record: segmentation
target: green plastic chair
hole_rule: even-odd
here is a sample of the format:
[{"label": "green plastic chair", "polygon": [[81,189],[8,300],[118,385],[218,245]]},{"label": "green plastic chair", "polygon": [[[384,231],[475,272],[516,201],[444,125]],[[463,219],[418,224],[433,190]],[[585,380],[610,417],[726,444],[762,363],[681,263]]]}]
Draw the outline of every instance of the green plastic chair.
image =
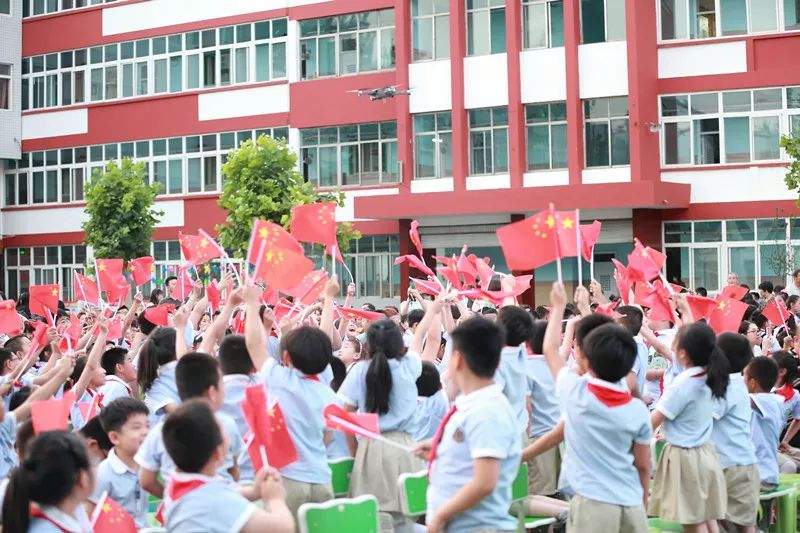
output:
[{"label": "green plastic chair", "polygon": [[354,459],[350,457],[344,457],[342,458],[334,459],[328,462],[332,475],[331,481],[333,493],[335,497],[343,497],[349,494],[350,477],[354,463]]},{"label": "green plastic chair", "polygon": [[378,502],[374,495],[364,495],[354,498],[345,498],[335,499],[322,503],[306,503],[300,506],[298,513],[298,520],[301,533],[379,533]]},{"label": "green plastic chair", "polygon": [[534,515],[527,515],[525,510],[524,501],[529,495],[529,486],[528,479],[529,477],[528,466],[525,462],[521,462],[517,475],[512,484],[512,513],[520,519],[521,524],[526,530],[550,525],[556,522],[556,518]]},{"label": "green plastic chair", "polygon": [[664,520],[656,517],[656,518],[648,518],[648,528],[650,533],[655,533],[670,532],[681,533],[683,532],[683,528],[681,524]]},{"label": "green plastic chair", "polygon": [[797,530],[797,488],[793,485],[783,485],[771,491],[761,493],[760,498],[762,502],[775,500],[777,504],[777,519],[775,524],[770,525],[769,529],[770,533],[795,533]]},{"label": "green plastic chair", "polygon": [[398,492],[400,496],[401,508],[404,515],[410,518],[415,518],[425,514],[427,509],[427,497],[426,499],[428,485],[427,470],[422,470],[415,473],[405,473],[400,475],[398,479]]}]

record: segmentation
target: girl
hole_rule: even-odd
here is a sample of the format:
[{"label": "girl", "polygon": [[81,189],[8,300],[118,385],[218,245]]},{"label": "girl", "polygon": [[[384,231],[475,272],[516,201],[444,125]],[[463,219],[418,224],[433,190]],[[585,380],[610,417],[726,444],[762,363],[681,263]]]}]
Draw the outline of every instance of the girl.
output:
[{"label": "girl", "polygon": [[[785,452],[795,452],[791,448],[791,443],[800,428],[800,394],[793,386],[800,373],[798,369],[798,363],[796,358],[787,352],[782,351],[771,355],[779,369],[777,383],[772,392],[781,397],[783,410],[784,422],[791,420],[787,430],[781,441],[781,450]],[[792,458],[784,455],[779,456],[782,472],[792,472],[795,465],[796,454],[792,453]]]},{"label": "girl", "polygon": [[725,518],[727,500],[725,480],[711,439],[715,399],[724,399],[729,380],[727,359],[716,346],[716,337],[712,329],[704,323],[694,323],[682,327],[678,332],[675,357],[684,370],[667,385],[651,416],[654,431],[663,424],[663,433],[667,443],[656,468],[649,510],[651,515],[681,523],[687,532],[718,532],[716,521]]},{"label": "girl", "polygon": [[361,359],[362,345],[360,341],[355,336],[347,334],[337,355],[340,360],[344,363],[346,370],[349,371],[353,366],[356,363]]},{"label": "girl", "polygon": [[2,517],[3,531],[47,533],[70,532],[87,533],[93,531],[83,503],[93,493],[95,481],[85,446],[79,437],[64,431],[44,432],[29,443],[27,458],[11,473],[3,504]]},{"label": "girl", "polygon": [[180,403],[175,380],[175,368],[177,364],[176,349],[176,329],[168,327],[159,327],[152,331],[140,353],[137,374],[137,380],[147,406],[150,412],[150,423],[151,427],[158,423],[165,415],[173,410]]},{"label": "girl", "polygon": [[98,322],[98,332],[89,355],[80,357],[76,361],[75,366],[66,387],[74,392],[76,400],[70,411],[70,416],[74,430],[80,430],[90,418],[97,414],[102,406],[102,396],[96,398],[98,389],[105,384],[105,372],[100,363],[101,355],[105,351],[108,329],[106,320]]}]

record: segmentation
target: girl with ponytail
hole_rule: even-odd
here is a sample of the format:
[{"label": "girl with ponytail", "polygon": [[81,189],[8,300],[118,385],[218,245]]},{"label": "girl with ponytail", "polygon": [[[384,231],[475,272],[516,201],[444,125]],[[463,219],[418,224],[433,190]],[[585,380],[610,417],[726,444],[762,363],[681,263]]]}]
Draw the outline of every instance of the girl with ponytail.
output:
[{"label": "girl with ponytail", "polygon": [[729,365],[726,357],[716,345],[716,335],[708,325],[702,322],[682,326],[678,333],[675,356],[684,370],[669,383],[652,413],[651,420],[654,430],[663,425],[662,432],[667,443],[656,467],[650,505],[650,515],[682,524],[685,531],[717,531],[716,521],[725,518],[727,499],[725,479],[711,438],[713,426],[713,416],[716,399],[724,399],[729,382]]},{"label": "girl with ponytail", "polygon": [[94,491],[95,480],[85,446],[78,436],[64,431],[43,432],[29,443],[27,450],[27,456],[17,468],[11,473],[3,502],[2,515],[3,531],[11,533],[35,532],[39,533],[62,532],[87,533],[93,531],[83,503]]},{"label": "girl with ponytail", "polygon": [[150,423],[151,427],[158,423],[167,413],[172,411],[180,402],[175,379],[175,371],[177,363],[176,350],[176,330],[171,327],[158,327],[151,332],[140,352],[137,373],[137,380],[146,404],[150,413]]}]

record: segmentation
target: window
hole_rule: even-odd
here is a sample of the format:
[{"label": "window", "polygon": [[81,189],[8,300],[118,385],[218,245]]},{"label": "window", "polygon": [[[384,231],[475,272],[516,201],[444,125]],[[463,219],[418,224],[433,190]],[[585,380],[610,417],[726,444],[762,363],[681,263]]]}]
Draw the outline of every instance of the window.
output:
[{"label": "window", "polygon": [[452,135],[451,112],[445,112],[420,114],[414,115],[414,129],[415,169],[414,175],[415,179],[450,177],[452,173]]},{"label": "window", "polygon": [[413,61],[419,61],[449,58],[449,0],[412,0],[411,4],[412,16],[412,39]]},{"label": "window", "polygon": [[321,187],[371,185],[382,183],[396,183],[399,179],[397,164],[397,135],[395,122],[359,124],[322,128],[300,129],[302,166],[305,179]]},{"label": "window", "polygon": [[470,158],[470,174],[475,175],[508,172],[508,116],[506,107],[495,107],[469,110]]},{"label": "window", "polygon": [[395,64],[394,37],[394,11],[390,9],[300,21],[300,66],[302,79],[312,79],[318,77],[353,74],[357,73],[394,68]]},{"label": "window", "polygon": [[9,298],[16,298],[22,292],[27,290],[30,285],[51,284],[57,284],[61,286],[63,300],[71,300],[75,298],[72,285],[73,272],[83,273],[85,264],[87,260],[85,245],[62,245],[60,246],[48,246],[16,248],[8,248],[4,249],[5,259],[5,295]]},{"label": "window", "polygon": [[0,109],[10,109],[11,105],[11,65],[5,64],[0,64]]},{"label": "window", "polygon": [[0,14],[4,14],[8,15],[11,13],[10,8],[11,8],[10,4],[10,0],[0,0]]},{"label": "window", "polygon": [[[397,298],[400,285],[400,271],[399,266],[394,264],[394,259],[399,252],[398,236],[394,235],[371,235],[350,242],[350,249],[344,258],[349,274],[342,269],[337,269],[340,284],[350,284],[352,274],[354,283],[356,287],[355,298]],[[319,247],[313,247],[306,245],[306,255],[315,261],[318,268],[322,268],[323,260]]]},{"label": "window", "polygon": [[564,46],[563,0],[523,0],[523,48],[527,49],[557,47]]},{"label": "window", "polygon": [[567,168],[566,107],[564,101],[547,104],[526,104],[527,144],[527,170],[543,170]]},{"label": "window", "polygon": [[[795,109],[798,105],[796,88],[786,88],[786,103],[784,107],[784,88],[775,88],[666,96],[661,97],[661,114],[663,127],[662,144],[662,160],[664,165],[696,165],[745,163],[753,161],[772,161],[781,159],[779,140],[781,133],[790,133],[798,123]],[[784,109],[788,110],[788,120],[784,123],[781,116]]]},{"label": "window", "polygon": [[486,55],[506,52],[505,12],[505,4],[503,0],[466,0],[467,42],[467,55]]},{"label": "window", "polygon": [[629,165],[629,139],[628,106],[627,97],[614,97],[584,100],[586,167],[602,167],[624,165]]},{"label": "window", "polygon": [[[119,1],[117,0],[20,0],[23,8],[23,18],[39,15],[53,13],[60,11],[77,9],[90,6]],[[2,12],[3,5],[9,6],[9,0],[0,0],[0,13],[4,13]]]},{"label": "window", "polygon": [[625,0],[581,0],[581,20],[582,40],[584,44],[612,41],[625,40],[626,36],[625,5]]},{"label": "window", "polygon": [[[798,21],[798,0],[660,0],[660,34],[662,40],[711,38],[721,36],[739,35],[800,29]],[[781,26],[780,15],[783,11],[783,23]]]},{"label": "window", "polygon": [[67,51],[56,54],[23,58],[23,109],[63,106],[84,103],[87,90],[89,101],[94,102],[181,91],[286,78],[286,56],[287,22],[285,18],[206,30],[202,32],[191,32]]}]

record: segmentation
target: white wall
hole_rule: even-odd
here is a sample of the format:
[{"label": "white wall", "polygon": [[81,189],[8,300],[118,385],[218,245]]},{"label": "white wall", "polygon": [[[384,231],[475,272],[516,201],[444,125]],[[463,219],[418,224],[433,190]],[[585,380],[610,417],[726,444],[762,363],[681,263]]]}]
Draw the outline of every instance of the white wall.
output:
[{"label": "white wall", "polygon": [[466,181],[466,190],[484,190],[510,188],[510,175],[506,173],[504,174],[483,175],[475,176],[467,176]]},{"label": "white wall", "polygon": [[524,187],[555,186],[562,186],[569,185],[569,173],[567,169],[562,169],[558,170],[526,172],[523,177],[523,183]]},{"label": "white wall", "polygon": [[627,41],[615,41],[582,45],[579,46],[579,64],[580,72],[579,76],[580,98],[591,98],[624,95],[628,94],[627,63]]},{"label": "white wall", "polygon": [[659,70],[659,78],[668,78],[747,72],[746,41],[740,41],[660,48],[658,52]]},{"label": "white wall", "polygon": [[690,202],[696,203],[759,201],[797,199],[797,193],[787,189],[784,180],[786,168],[782,166],[774,167],[752,167],[733,169],[661,172],[662,181],[680,183],[691,183],[691,188]]},{"label": "white wall", "polygon": [[88,110],[85,108],[72,110],[41,113],[23,116],[22,120],[22,139],[25,140],[88,133]]},{"label": "white wall", "polygon": [[412,180],[410,184],[410,191],[413,193],[421,193],[440,192],[451,191],[454,189],[453,178],[426,179]]},{"label": "white wall", "polygon": [[289,84],[283,84],[205,93],[198,94],[198,119],[201,121],[286,112],[289,112]]},{"label": "white wall", "polygon": [[452,109],[451,86],[451,64],[449,59],[444,60],[428,61],[409,64],[409,85],[411,92],[409,99],[410,113],[417,113],[446,110]]},{"label": "white wall", "polygon": [[505,53],[468,57],[464,58],[464,74],[465,108],[470,109],[499,106],[506,106],[508,102],[508,86],[507,55]]},{"label": "white wall", "polygon": [[525,50],[520,53],[521,75],[521,95],[523,103],[561,101],[566,100],[566,81],[565,52],[563,47],[542,49]]},{"label": "white wall", "polygon": [[582,182],[585,184],[615,183],[631,182],[630,166],[622,167],[596,168],[587,168],[582,171]]}]

